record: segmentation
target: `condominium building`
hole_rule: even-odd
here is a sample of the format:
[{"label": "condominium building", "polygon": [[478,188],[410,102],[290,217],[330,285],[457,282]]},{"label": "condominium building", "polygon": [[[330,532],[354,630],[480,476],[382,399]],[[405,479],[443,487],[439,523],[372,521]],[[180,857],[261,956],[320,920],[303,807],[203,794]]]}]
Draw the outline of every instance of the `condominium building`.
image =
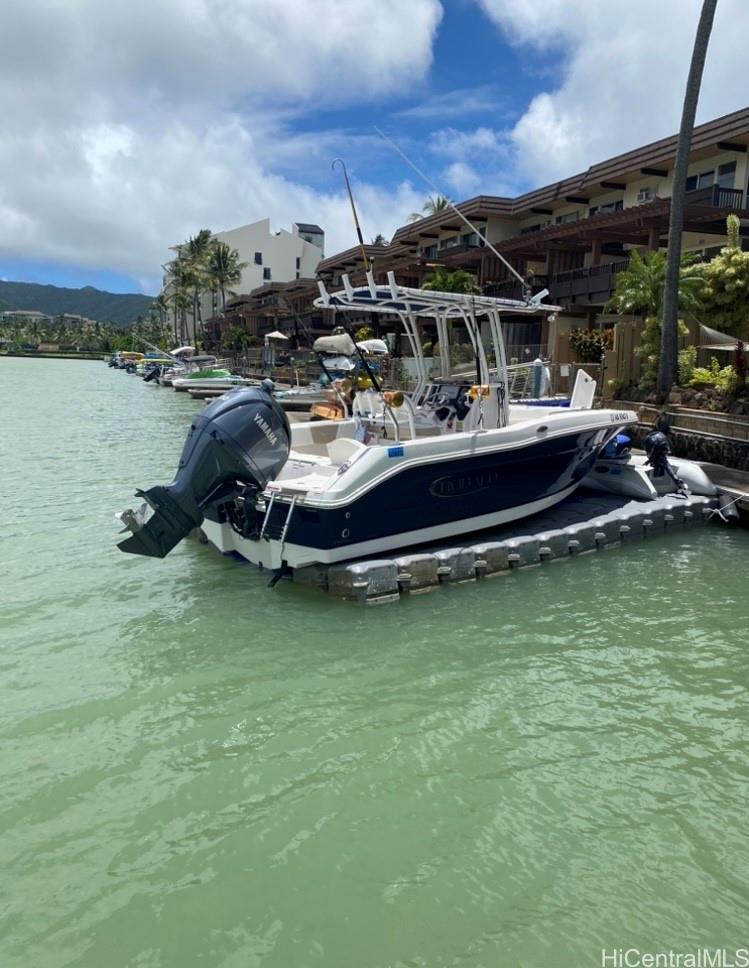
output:
[{"label": "condominium building", "polygon": [[318,265],[324,254],[324,232],[319,226],[308,223],[292,223],[291,230],[271,231],[270,219],[264,219],[241,227],[215,233],[217,238],[239,252],[240,261],[246,263],[237,291],[246,293],[268,282],[285,282],[307,277],[313,277]]},{"label": "condominium building", "polygon": [[[551,326],[557,332],[598,322],[615,288],[617,273],[627,267],[631,251],[664,248],[667,242],[677,138],[673,135],[590,166],[587,170],[514,198],[481,195],[456,204],[474,228],[468,226],[450,209],[402,225],[387,246],[364,245],[364,255],[378,282],[384,282],[390,269],[402,285],[419,286],[436,267],[468,270],[484,293],[518,299],[522,287],[479,236],[486,238],[535,290],[549,289],[547,301],[564,307]],[[749,107],[694,128],[686,194],[683,248],[709,258],[726,242],[726,216],[733,211],[741,218],[741,237],[749,236]],[[312,304],[318,293],[315,276],[331,288],[338,287],[345,272],[356,285],[365,282],[361,247],[354,246],[302,268],[285,283],[272,273],[270,278],[281,285],[251,293],[253,288],[269,281],[254,274],[241,284],[266,316],[256,315],[258,336],[271,325],[293,337],[303,323],[316,333],[328,322]],[[506,341],[511,346],[544,346],[551,341],[547,321],[541,316],[507,324]],[[312,226],[297,225],[296,236],[303,238]],[[239,248],[228,232],[219,235]],[[267,220],[245,229],[261,226],[269,232]],[[243,243],[243,262],[247,259],[247,244]]]},{"label": "condominium building", "polygon": [[[558,329],[593,324],[614,291],[616,274],[626,267],[632,250],[653,250],[666,246],[677,139],[675,135],[595,164],[585,171],[517,197],[478,196],[459,203],[457,208],[536,290],[549,288],[548,300],[565,308],[555,324]],[[741,218],[741,236],[749,234],[747,191],[749,184],[749,112],[749,107],[694,128],[686,194],[683,248],[709,258],[726,242],[726,216],[733,211]],[[522,287],[479,236],[450,209],[399,227],[388,247],[367,247],[367,259],[372,261],[378,281],[391,269],[402,284],[418,285],[437,266],[471,271],[485,294],[517,298]],[[361,251],[356,246],[319,262],[318,275],[334,287],[345,271],[356,281],[363,281]],[[544,343],[541,318],[521,324],[529,343]]]}]

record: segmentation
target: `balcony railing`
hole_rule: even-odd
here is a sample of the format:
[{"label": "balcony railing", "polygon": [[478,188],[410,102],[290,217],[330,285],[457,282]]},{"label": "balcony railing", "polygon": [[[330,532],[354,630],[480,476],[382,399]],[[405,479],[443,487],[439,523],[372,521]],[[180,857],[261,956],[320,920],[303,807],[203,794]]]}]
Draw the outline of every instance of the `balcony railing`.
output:
[{"label": "balcony railing", "polygon": [[460,243],[460,244],[444,247],[439,249],[436,257],[442,259],[469,252],[477,252],[484,248],[482,245],[470,243]]},{"label": "balcony railing", "polygon": [[[520,283],[514,279],[496,283],[492,283],[484,287],[484,294],[493,298],[512,299],[519,300],[523,298],[523,291]],[[535,275],[531,281],[531,289],[534,294],[548,287],[548,277],[544,275]]]},{"label": "balcony railing", "polygon": [[725,209],[739,210],[744,208],[744,194],[741,189],[725,188],[718,185],[714,185],[705,188],[697,189],[687,192],[684,199],[689,203],[707,205]]},{"label": "balcony railing", "polygon": [[615,276],[630,265],[627,260],[584,268],[570,270],[553,275],[548,285],[550,292],[549,298],[550,302],[571,303],[604,303],[609,299],[615,288]]},{"label": "balcony railing", "polygon": [[[607,302],[615,288],[615,278],[617,274],[628,267],[629,263],[625,260],[584,268],[569,270],[547,276],[534,275],[532,282],[532,288],[534,292],[549,288],[548,302],[564,304],[594,304]],[[514,280],[508,280],[485,287],[485,294],[499,298],[521,299],[523,295],[520,283]]]}]

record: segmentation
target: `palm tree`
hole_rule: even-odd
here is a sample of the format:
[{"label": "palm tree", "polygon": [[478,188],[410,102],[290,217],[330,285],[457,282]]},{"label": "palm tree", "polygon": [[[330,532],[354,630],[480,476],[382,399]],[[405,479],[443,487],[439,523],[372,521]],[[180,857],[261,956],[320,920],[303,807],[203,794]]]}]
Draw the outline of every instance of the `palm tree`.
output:
[{"label": "palm tree", "polygon": [[[641,254],[636,251],[632,252],[627,270],[617,273],[615,291],[606,308],[625,313],[641,312],[643,316],[661,319],[664,305],[664,291],[667,268],[667,255],[662,249]],[[677,308],[683,311],[693,311],[700,305],[700,292],[704,284],[702,276],[694,263],[694,257],[686,252],[681,259],[678,281]]]},{"label": "palm tree", "polygon": [[169,306],[167,298],[164,292],[161,292],[154,300],[151,308],[157,313],[162,329],[163,329],[167,318]]},{"label": "palm tree", "polygon": [[[193,272],[189,263],[179,252],[177,257],[165,266],[168,276],[168,293],[167,298],[174,311],[175,335],[177,342],[183,343],[187,341],[190,335],[187,322],[187,310],[192,305]],[[177,335],[177,321],[179,317],[179,332]]]},{"label": "palm tree", "polygon": [[692,135],[702,76],[717,0],[704,0],[695,40],[684,99],[681,124],[677,147],[672,192],[669,228],[667,270],[666,274],[661,335],[661,351],[658,371],[657,390],[664,395],[677,380],[678,314],[679,273],[686,183]]},{"label": "palm tree", "polygon": [[213,236],[209,229],[201,229],[196,236],[189,238],[182,248],[184,256],[189,264],[192,278],[191,283],[192,294],[193,326],[202,339],[202,312],[201,299],[203,292],[209,285],[209,261]]},{"label": "palm tree", "polygon": [[387,239],[380,233],[379,233],[371,240],[371,244],[375,246],[386,246],[389,244]]},{"label": "palm tree", "polygon": [[410,214],[407,220],[409,222],[413,222],[425,217],[436,214],[452,206],[450,200],[445,196],[439,194],[435,196],[429,195],[422,209],[422,213],[414,212]]},{"label": "palm tree", "polygon": [[443,268],[439,268],[426,277],[421,288],[441,292],[464,293],[475,293],[479,292],[475,277],[470,273],[464,270],[448,271]]},{"label": "palm tree", "polygon": [[230,287],[236,285],[241,281],[242,273],[247,264],[239,261],[239,251],[231,248],[227,243],[215,239],[211,247],[208,268],[208,273],[212,283],[221,294],[221,310],[225,311],[227,292],[232,293]]}]

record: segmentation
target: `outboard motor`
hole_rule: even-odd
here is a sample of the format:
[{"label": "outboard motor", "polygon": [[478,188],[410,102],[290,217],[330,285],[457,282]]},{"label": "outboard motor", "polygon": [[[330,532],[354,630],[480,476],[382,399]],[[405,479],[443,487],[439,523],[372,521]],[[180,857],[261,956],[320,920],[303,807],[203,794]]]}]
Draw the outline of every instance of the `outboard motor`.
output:
[{"label": "outboard motor", "polygon": [[194,528],[200,525],[208,508],[230,501],[250,485],[261,491],[278,473],[288,458],[291,434],[287,416],[272,395],[273,382],[265,379],[261,387],[235,388],[208,406],[193,423],[184,445],[176,476],[170,484],[136,492],[155,512],[145,524],[141,512],[122,512],[120,517],[133,534],[118,545],[123,552],[163,558]]},{"label": "outboard motor", "polygon": [[670,443],[665,433],[655,428],[646,437],[644,441],[644,447],[649,463],[653,468],[653,477],[658,478],[668,475],[676,485],[677,491],[685,492],[689,491],[685,484],[678,476],[667,460],[670,453]]}]

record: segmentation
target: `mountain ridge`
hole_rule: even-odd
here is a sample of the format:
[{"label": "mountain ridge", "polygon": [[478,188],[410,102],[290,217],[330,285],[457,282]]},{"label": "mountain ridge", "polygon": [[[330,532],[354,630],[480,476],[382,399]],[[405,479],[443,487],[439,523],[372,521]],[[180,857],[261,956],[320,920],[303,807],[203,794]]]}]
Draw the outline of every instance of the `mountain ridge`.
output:
[{"label": "mountain ridge", "polygon": [[125,327],[135,322],[139,316],[145,316],[155,297],[136,293],[112,293],[90,286],[74,289],[44,284],[7,281],[0,281],[0,310],[36,311],[51,316],[57,316],[65,313],[84,316],[90,319]]}]

